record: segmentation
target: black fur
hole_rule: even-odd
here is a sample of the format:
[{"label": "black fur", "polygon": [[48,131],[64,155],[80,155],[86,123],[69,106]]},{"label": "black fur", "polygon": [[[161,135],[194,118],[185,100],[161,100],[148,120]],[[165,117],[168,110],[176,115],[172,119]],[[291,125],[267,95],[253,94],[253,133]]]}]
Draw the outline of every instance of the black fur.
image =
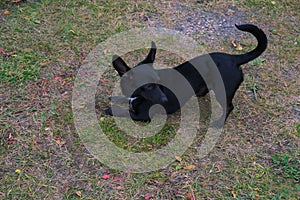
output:
[{"label": "black fur", "polygon": [[[138,80],[139,77],[135,76],[133,71],[131,74],[131,68],[118,56],[113,56],[113,66],[122,78],[121,81],[121,88],[125,97],[117,97],[128,103],[127,97],[134,97],[134,100],[130,100],[129,112],[132,119],[139,121],[150,121],[149,110],[154,104],[161,104],[169,115],[180,109],[180,105],[175,95],[166,87],[159,85],[160,80],[169,81],[178,81],[172,79],[172,76],[166,76],[169,71],[171,75],[170,69],[155,70],[153,67],[153,63],[155,59],[156,49],[155,43],[152,41],[152,46],[148,55],[145,60],[138,64],[137,66],[145,65],[145,71],[142,78],[147,80],[149,83],[138,88],[133,94],[128,92],[126,88],[134,87],[134,85]],[[240,66],[256,58],[262,54],[267,47],[267,38],[263,31],[254,25],[248,24],[236,25],[237,29],[253,34],[256,38],[258,42],[257,48],[247,53],[240,55],[234,55],[218,52],[208,54],[217,67],[221,75],[224,84],[226,96],[226,105],[224,105],[225,115],[226,119],[234,107],[232,103],[232,100],[236,92],[243,80],[243,73]],[[208,65],[207,67],[208,71],[201,76],[192,63],[202,62],[206,55],[197,57],[178,66],[173,68],[185,77],[193,89],[195,94],[200,97],[206,95],[211,88],[207,86],[202,76],[209,76],[211,71]],[[128,111],[113,104],[115,112],[113,113],[117,116],[125,116]],[[106,114],[113,115],[111,107],[105,110]],[[185,101],[186,101],[194,94],[186,94]],[[217,99],[218,99],[218,91],[214,91]]]}]

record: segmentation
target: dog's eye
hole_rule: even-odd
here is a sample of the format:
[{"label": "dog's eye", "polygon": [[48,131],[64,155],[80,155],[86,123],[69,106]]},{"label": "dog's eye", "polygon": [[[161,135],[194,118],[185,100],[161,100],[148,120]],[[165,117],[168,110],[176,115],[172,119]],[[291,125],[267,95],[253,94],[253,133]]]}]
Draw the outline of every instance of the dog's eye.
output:
[{"label": "dog's eye", "polygon": [[150,90],[154,88],[154,84],[148,84],[144,86],[145,89]]}]

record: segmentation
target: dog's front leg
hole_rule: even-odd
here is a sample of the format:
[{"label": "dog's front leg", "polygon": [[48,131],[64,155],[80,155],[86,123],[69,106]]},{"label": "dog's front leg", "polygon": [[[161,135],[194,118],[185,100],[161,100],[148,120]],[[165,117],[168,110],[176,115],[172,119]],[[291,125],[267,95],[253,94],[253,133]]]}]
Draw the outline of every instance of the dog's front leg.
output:
[{"label": "dog's front leg", "polygon": [[128,116],[128,110],[125,109],[121,107],[120,106],[126,106],[127,103],[128,105],[128,98],[127,98],[123,96],[112,96],[108,98],[111,103],[114,104],[118,104],[119,106],[116,105],[112,105],[112,106],[106,109],[105,110],[105,114],[112,116],[124,117]]},{"label": "dog's front leg", "polygon": [[106,109],[105,110],[105,114],[112,116],[123,117],[128,117],[128,110],[125,109],[121,107],[114,105],[112,105],[112,106]]},{"label": "dog's front leg", "polygon": [[128,105],[128,98],[127,98],[123,96],[112,96],[108,98],[110,102],[115,103],[121,103],[122,104],[127,103]]},{"label": "dog's front leg", "polygon": [[151,119],[147,114],[143,113],[139,113],[139,114],[135,112],[128,110],[125,109],[115,105],[112,105],[114,106],[108,108],[105,110],[105,114],[112,116],[121,117],[128,117],[128,111],[132,120],[136,121],[149,122],[151,121]]}]

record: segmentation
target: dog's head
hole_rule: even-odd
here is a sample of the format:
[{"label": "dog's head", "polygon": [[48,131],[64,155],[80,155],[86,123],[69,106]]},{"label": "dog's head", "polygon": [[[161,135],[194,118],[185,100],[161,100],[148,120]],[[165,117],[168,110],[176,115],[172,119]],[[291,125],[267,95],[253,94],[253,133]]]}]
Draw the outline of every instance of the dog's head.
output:
[{"label": "dog's head", "polygon": [[127,97],[138,97],[140,96],[155,103],[162,103],[167,101],[167,97],[162,91],[159,86],[160,78],[157,72],[153,67],[153,65],[155,58],[156,50],[156,46],[154,42],[152,42],[151,48],[146,58],[141,62],[131,69],[120,56],[114,55],[112,61],[113,66],[121,77],[121,83],[120,81],[122,93]]}]

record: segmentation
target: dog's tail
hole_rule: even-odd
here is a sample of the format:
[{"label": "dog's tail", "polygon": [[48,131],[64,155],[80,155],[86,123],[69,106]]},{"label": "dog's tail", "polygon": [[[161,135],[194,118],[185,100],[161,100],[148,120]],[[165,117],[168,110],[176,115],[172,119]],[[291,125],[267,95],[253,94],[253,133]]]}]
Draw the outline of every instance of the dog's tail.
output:
[{"label": "dog's tail", "polygon": [[267,47],[267,42],[268,44],[267,38],[264,32],[256,26],[251,24],[245,24],[241,25],[235,25],[237,28],[238,29],[242,31],[248,32],[254,35],[257,40],[258,43],[256,48],[253,50],[247,53],[239,55],[233,55],[235,59],[237,64],[240,65],[244,64],[252,60],[253,60],[263,53]]}]

